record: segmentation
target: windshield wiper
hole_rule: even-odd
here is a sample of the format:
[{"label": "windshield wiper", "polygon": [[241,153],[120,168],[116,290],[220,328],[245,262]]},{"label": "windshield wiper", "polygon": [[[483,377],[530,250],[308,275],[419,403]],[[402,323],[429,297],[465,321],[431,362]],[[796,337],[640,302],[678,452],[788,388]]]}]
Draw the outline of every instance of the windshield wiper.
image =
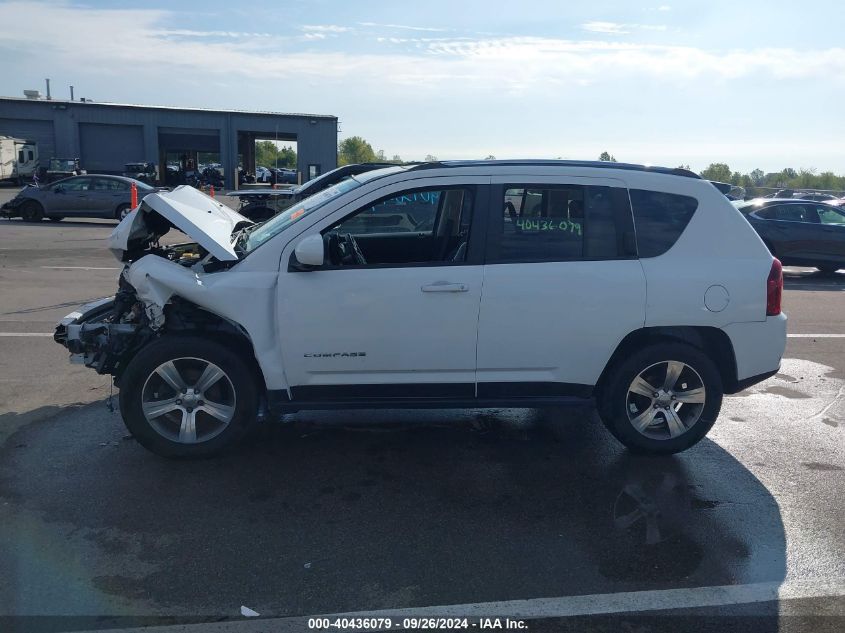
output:
[{"label": "windshield wiper", "polygon": [[245,227],[233,233],[232,237],[233,241],[233,245],[235,249],[240,251],[245,254],[246,250],[243,246],[250,233],[263,223],[256,223]]}]

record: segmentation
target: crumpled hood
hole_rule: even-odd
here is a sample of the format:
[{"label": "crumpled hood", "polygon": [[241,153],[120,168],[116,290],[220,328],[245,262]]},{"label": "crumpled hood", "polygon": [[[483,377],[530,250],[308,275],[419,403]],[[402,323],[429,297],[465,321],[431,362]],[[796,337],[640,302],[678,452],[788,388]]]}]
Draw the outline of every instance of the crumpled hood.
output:
[{"label": "crumpled hood", "polygon": [[149,219],[151,214],[158,214],[195,241],[220,261],[235,261],[239,258],[232,245],[231,235],[237,226],[252,225],[252,221],[207,195],[188,185],[183,185],[169,192],[157,192],[146,195],[139,206],[123,219],[109,237],[108,247],[121,262],[132,241],[148,239],[157,233]]}]

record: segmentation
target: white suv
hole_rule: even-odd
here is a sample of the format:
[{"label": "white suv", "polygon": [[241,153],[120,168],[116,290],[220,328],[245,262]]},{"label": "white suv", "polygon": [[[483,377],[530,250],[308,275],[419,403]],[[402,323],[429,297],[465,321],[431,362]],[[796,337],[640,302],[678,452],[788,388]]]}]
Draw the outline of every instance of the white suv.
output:
[{"label": "white suv", "polygon": [[[554,161],[480,161],[396,166],[357,175],[302,201],[259,225],[190,187],[149,195],[113,232],[109,246],[125,265],[116,296],[84,307],[62,320],[55,338],[71,351],[73,360],[115,377],[125,424],[140,443],[156,453],[175,457],[208,454],[231,446],[258,419],[315,408],[508,407],[555,406],[595,397],[601,418],[614,436],[631,449],[653,453],[676,453],[700,441],[716,420],[723,397],[776,373],[785,347],[787,318],[781,312],[782,268],[744,218],[711,183],[683,170],[610,163]],[[163,247],[158,239],[174,225],[196,242]]]}]

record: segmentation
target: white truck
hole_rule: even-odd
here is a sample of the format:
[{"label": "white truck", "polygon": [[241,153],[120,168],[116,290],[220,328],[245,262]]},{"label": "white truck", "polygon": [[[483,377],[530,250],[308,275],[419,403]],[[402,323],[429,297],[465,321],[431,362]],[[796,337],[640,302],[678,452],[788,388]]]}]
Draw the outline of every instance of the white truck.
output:
[{"label": "white truck", "polygon": [[38,150],[36,142],[7,136],[0,136],[0,182],[11,181],[21,185],[26,181],[31,181],[37,172],[38,168]]}]

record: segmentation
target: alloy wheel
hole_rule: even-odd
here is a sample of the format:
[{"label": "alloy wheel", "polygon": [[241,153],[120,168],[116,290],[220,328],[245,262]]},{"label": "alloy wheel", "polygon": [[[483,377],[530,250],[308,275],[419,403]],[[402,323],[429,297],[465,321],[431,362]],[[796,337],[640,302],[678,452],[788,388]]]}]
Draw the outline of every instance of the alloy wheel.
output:
[{"label": "alloy wheel", "polygon": [[673,439],[686,433],[700,418],[706,402],[706,391],[702,378],[694,368],[680,361],[670,360],[650,365],[636,376],[629,386],[626,402],[626,411],[630,423],[638,432],[647,437],[662,440]]},{"label": "alloy wheel", "polygon": [[147,377],[141,395],[141,406],[143,414],[152,428],[166,439],[183,444],[196,444],[210,440],[218,435],[229,426],[235,414],[236,397],[234,387],[230,378],[220,367],[206,360],[194,358],[177,358],[161,364]]}]

